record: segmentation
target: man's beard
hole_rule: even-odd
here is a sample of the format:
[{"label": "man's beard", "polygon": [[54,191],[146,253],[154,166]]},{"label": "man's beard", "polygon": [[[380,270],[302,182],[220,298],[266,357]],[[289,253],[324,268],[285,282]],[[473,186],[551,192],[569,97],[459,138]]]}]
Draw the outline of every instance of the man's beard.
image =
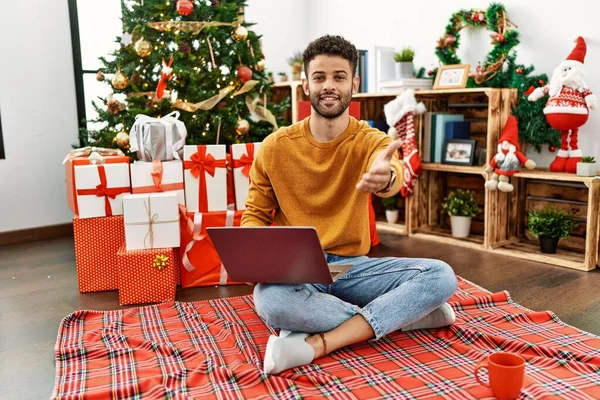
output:
[{"label": "man's beard", "polygon": [[555,96],[559,94],[562,86],[566,86],[570,88],[576,89],[581,88],[586,88],[587,86],[583,78],[582,72],[578,69],[574,68],[570,70],[566,76],[562,76],[561,71],[558,67],[554,72],[550,81],[550,86],[549,90],[550,94]]},{"label": "man's beard", "polygon": [[350,103],[352,98],[352,94],[351,90],[346,93],[334,94],[330,94],[333,96],[338,97],[338,104],[334,107],[326,107],[320,104],[320,98],[328,95],[310,92],[310,101],[313,108],[321,117],[328,119],[334,119],[338,117],[343,114],[348,107]]}]

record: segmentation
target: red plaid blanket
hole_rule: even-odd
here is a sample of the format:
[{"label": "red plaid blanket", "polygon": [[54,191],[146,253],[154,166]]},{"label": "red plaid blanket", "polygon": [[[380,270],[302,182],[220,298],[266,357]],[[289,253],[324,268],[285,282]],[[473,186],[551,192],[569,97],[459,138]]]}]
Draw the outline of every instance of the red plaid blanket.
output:
[{"label": "red plaid blanket", "polygon": [[392,398],[423,399],[435,397],[462,399],[491,397],[491,391],[475,382],[473,374],[474,367],[489,354],[502,350],[521,354],[527,361],[525,387],[520,398],[556,398],[581,399],[600,398],[600,338],[565,324],[551,312],[532,312],[513,302],[507,292],[492,293],[459,278],[459,289],[450,301],[456,311],[457,321],[452,327],[426,331],[396,332],[376,342],[367,342],[343,348],[309,365],[271,376],[262,373],[262,362],[268,337],[272,332],[255,313],[251,296],[186,303],[174,303],[106,312],[78,311],[66,317],[61,323],[55,348],[56,374],[53,398],[241,398],[245,399],[268,398]]}]

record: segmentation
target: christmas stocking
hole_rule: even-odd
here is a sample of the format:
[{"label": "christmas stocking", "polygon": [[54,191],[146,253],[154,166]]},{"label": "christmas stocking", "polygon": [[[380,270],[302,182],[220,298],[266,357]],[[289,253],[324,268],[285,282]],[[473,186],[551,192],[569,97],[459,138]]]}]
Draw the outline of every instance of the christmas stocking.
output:
[{"label": "christmas stocking", "polygon": [[414,131],[413,116],[412,112],[405,115],[393,128],[397,131],[398,139],[402,140],[402,144],[401,151],[405,165],[405,169],[403,185],[400,192],[402,196],[407,197],[411,194],[415,182],[422,170],[421,160],[418,153],[418,148]]},{"label": "christmas stocking", "polygon": [[407,90],[394,100],[384,106],[387,123],[392,127],[388,133],[392,138],[402,140],[402,145],[401,150],[405,165],[405,169],[403,185],[401,189],[401,196],[408,197],[412,193],[413,187],[419,175],[422,171],[422,167],[421,160],[419,156],[414,127],[413,118],[415,114],[421,114],[425,112],[425,106],[421,103],[417,103],[414,94],[414,90]]}]

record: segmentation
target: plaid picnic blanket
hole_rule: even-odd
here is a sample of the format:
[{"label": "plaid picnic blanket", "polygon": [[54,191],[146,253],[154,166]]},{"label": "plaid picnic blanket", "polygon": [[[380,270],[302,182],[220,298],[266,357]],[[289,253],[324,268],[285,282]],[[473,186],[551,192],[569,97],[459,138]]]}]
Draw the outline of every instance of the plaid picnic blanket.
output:
[{"label": "plaid picnic blanket", "polygon": [[512,301],[508,292],[491,293],[459,277],[459,288],[450,301],[456,312],[457,320],[453,327],[404,333],[396,332],[378,341],[357,344],[338,350],[312,364],[271,376],[262,373],[262,362],[268,336],[273,332],[255,313],[251,296],[246,296],[188,303],[179,302],[106,312],[78,311],[64,318],[60,325],[55,349],[56,375],[52,398],[149,398],[179,399],[184,398],[256,399],[267,398],[296,399],[303,398],[370,399],[378,398],[411,399],[444,398],[452,399],[491,398],[491,390],[476,383],[473,374],[475,366],[493,351],[519,352],[527,361],[525,386],[521,399],[561,398],[566,399],[583,399],[600,398],[600,338],[563,323],[552,312],[532,312]]}]

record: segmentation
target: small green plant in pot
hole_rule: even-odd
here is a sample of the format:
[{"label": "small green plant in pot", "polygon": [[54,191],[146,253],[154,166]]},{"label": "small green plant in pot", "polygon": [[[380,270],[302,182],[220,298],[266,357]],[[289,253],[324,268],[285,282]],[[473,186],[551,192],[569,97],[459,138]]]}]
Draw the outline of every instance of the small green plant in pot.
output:
[{"label": "small green plant in pot", "polygon": [[394,53],[394,59],[396,62],[396,79],[412,78],[414,73],[414,68],[413,63],[415,52],[411,47],[403,47],[402,51]]},{"label": "small green plant in pot", "polygon": [[550,206],[547,206],[542,209],[537,211],[529,211],[528,216],[528,228],[531,234],[539,239],[541,252],[551,254],[556,253],[557,246],[560,239],[569,236],[571,231],[575,226],[573,215]]},{"label": "small green plant in pot", "polygon": [[442,204],[443,212],[447,213],[450,217],[451,221],[452,236],[459,238],[469,237],[472,218],[480,211],[480,209],[474,197],[474,193],[469,190],[458,189],[454,192],[451,192]]},{"label": "small green plant in pot", "polygon": [[578,176],[592,177],[597,175],[597,167],[595,158],[588,156],[584,156],[581,161],[577,163],[577,167],[576,172]]},{"label": "small green plant in pot", "polygon": [[393,196],[380,199],[385,210],[386,218],[388,223],[396,223],[399,217],[399,212],[397,204],[398,200],[397,194]]}]

